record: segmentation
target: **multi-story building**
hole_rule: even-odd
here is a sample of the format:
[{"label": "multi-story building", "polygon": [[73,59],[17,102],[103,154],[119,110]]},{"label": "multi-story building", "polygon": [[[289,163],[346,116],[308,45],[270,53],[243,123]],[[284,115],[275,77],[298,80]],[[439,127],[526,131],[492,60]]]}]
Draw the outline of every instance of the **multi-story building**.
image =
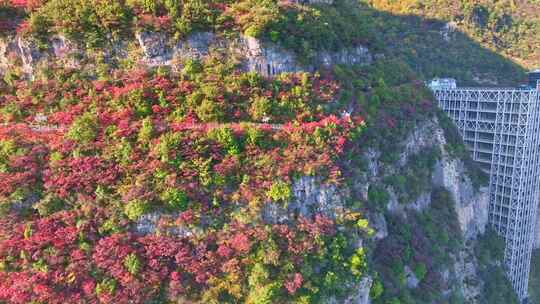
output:
[{"label": "multi-story building", "polygon": [[525,303],[527,299],[531,254],[533,246],[537,207],[540,195],[540,71],[530,72],[528,85],[518,88],[477,88],[457,87],[452,79],[437,79],[428,84],[433,91],[439,106],[455,123],[465,143],[473,158],[490,177],[489,186],[489,221],[492,226],[505,240],[505,250],[504,257],[507,275],[520,300]]}]

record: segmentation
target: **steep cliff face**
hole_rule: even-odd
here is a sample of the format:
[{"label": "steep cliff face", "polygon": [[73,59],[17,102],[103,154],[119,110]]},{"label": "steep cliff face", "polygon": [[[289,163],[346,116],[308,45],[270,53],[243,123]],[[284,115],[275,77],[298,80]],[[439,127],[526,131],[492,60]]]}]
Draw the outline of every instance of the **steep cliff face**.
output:
[{"label": "steep cliff face", "polygon": [[[484,233],[488,218],[488,187],[483,187],[475,189],[462,160],[451,157],[446,149],[447,141],[437,119],[435,119],[417,125],[406,140],[401,143],[402,150],[396,163],[389,166],[381,163],[378,159],[381,155],[381,151],[371,150],[367,151],[364,156],[368,165],[367,175],[357,181],[356,189],[361,197],[368,199],[370,185],[378,182],[402,168],[406,168],[411,156],[417,155],[423,151],[435,148],[441,152],[430,172],[431,179],[429,188],[425,190],[412,201],[400,204],[391,186],[387,189],[390,193],[387,209],[394,213],[402,213],[407,209],[413,209],[417,211],[421,211],[429,206],[429,190],[434,187],[442,187],[449,191],[456,203],[455,208],[463,235],[467,239],[473,239],[479,234]],[[387,172],[386,175],[380,171]]]},{"label": "steep cliff face", "polygon": [[97,57],[102,56],[105,62],[117,62],[133,56],[132,60],[148,66],[176,65],[188,60],[204,58],[214,51],[225,52],[228,56],[238,58],[246,70],[255,71],[264,76],[274,76],[284,72],[312,71],[320,67],[328,68],[338,64],[350,66],[358,64],[365,65],[372,63],[373,59],[368,49],[360,45],[355,47],[334,52],[324,51],[317,52],[310,60],[299,60],[293,52],[286,50],[276,44],[261,41],[255,38],[241,35],[234,39],[226,39],[210,32],[199,32],[189,35],[186,39],[176,40],[162,32],[140,31],[135,34],[136,41],[111,41],[109,47],[105,48],[103,54],[98,54],[83,48],[61,35],[52,36],[45,46],[39,47],[31,37],[8,36],[0,39],[0,73],[3,74],[10,68],[20,67],[25,75],[31,75],[36,67],[57,62],[63,66],[72,67],[80,67],[84,64],[95,61]]},{"label": "steep cliff face", "polygon": [[[465,246],[451,254],[445,265],[438,270],[441,282],[444,286],[441,300],[454,294],[459,293],[466,303],[478,303],[483,284],[473,250],[476,237],[484,232],[487,224],[488,199],[487,186],[479,189],[474,188],[462,161],[449,155],[445,147],[447,143],[444,133],[435,118],[416,127],[411,134],[402,144],[403,150],[397,164],[391,167],[406,169],[410,164],[411,156],[417,155],[423,150],[435,148],[441,152],[439,157],[432,167],[430,174],[431,178],[430,185],[411,201],[398,201],[395,191],[390,187],[387,209],[391,214],[395,214],[400,218],[407,218],[408,223],[415,220],[414,214],[430,213],[429,209],[432,208],[433,199],[432,190],[439,188],[446,189],[452,198],[445,203],[453,205],[462,236],[455,235],[451,238],[463,239]],[[421,281],[411,269],[412,265],[405,265],[404,270],[407,288],[411,290],[420,290],[426,286],[418,287]],[[385,225],[380,225],[376,229],[384,231],[383,236],[387,233]],[[383,217],[380,215],[373,215],[369,218]]]},{"label": "steep cliff face", "polygon": [[484,186],[479,189],[475,189],[464,167],[464,163],[458,159],[450,157],[444,147],[446,140],[443,135],[443,132],[439,127],[434,134],[439,146],[443,152],[443,157],[435,164],[432,176],[433,184],[437,186],[443,187],[451,193],[456,204],[455,207],[460,225],[460,227],[466,240],[473,239],[479,234],[484,233],[488,222],[488,206],[489,202],[488,191],[488,187]]},{"label": "steep cliff face", "polygon": [[[450,254],[449,260],[437,267],[437,275],[443,285],[439,300],[459,295],[467,303],[480,303],[484,282],[480,275],[478,262],[474,252],[477,237],[485,232],[487,221],[488,196],[486,187],[475,188],[469,177],[463,161],[450,156],[446,149],[446,139],[437,119],[433,118],[416,126],[411,133],[400,145],[399,156],[395,163],[387,164],[380,161],[381,151],[369,148],[364,155],[367,169],[365,174],[358,176],[352,186],[337,188],[332,185],[320,184],[315,177],[302,177],[293,183],[293,197],[286,208],[275,206],[265,209],[263,217],[270,222],[284,222],[292,216],[301,215],[307,216],[318,213],[332,215],[341,210],[353,193],[366,201],[373,198],[369,190],[378,186],[382,181],[411,168],[414,157],[424,151],[436,148],[441,152],[429,171],[430,178],[418,196],[409,201],[400,201],[400,194],[391,186],[387,186],[388,199],[383,209],[378,212],[371,209],[364,210],[374,231],[370,240],[359,240],[359,242],[372,242],[374,247],[386,238],[391,237],[387,222],[390,217],[393,222],[396,218],[407,221],[414,221],[417,214],[429,213],[433,199],[432,191],[443,189],[449,193],[449,200],[444,202],[456,213],[456,224],[461,236],[450,236],[462,240],[454,245],[458,248]],[[357,286],[351,286],[353,293],[344,303],[372,303],[368,295],[374,279],[370,275]],[[405,265],[403,269],[406,288],[412,291],[425,289],[425,277],[418,277],[418,269],[413,270],[413,265]],[[328,303],[339,303],[331,299]],[[436,229],[445,229],[443,226]]]}]

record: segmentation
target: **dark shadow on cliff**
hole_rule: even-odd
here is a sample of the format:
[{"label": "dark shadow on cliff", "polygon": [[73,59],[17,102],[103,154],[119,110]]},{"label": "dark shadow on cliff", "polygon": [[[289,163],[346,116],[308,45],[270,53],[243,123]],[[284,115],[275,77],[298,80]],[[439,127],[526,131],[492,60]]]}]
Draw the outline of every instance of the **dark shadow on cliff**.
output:
[{"label": "dark shadow on cliff", "polygon": [[529,302],[531,304],[540,304],[540,250],[537,249],[533,251],[531,265],[531,269],[529,287],[529,291],[530,295]]},{"label": "dark shadow on cliff", "polygon": [[[524,82],[526,77],[526,71],[523,67],[495,52],[484,47],[470,37],[456,29],[448,28],[445,21],[425,18],[413,15],[395,15],[377,10],[361,3],[363,19],[368,20],[361,26],[367,26],[369,35],[366,40],[373,53],[404,61],[424,79],[430,79],[436,77],[450,77],[458,79],[458,85],[462,85],[513,86]],[[335,5],[347,5],[344,1]]]}]

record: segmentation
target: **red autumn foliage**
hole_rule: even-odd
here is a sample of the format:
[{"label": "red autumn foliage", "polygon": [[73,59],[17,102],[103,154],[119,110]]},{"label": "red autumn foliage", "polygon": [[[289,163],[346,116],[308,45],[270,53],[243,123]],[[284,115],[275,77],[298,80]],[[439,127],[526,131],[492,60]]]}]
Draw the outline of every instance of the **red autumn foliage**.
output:
[{"label": "red autumn foliage", "polygon": [[64,159],[56,161],[53,167],[44,171],[44,185],[47,190],[54,192],[59,196],[63,198],[67,197],[70,192],[81,192],[87,194],[92,194],[98,185],[108,186],[113,185],[119,175],[118,168],[115,164],[105,161],[97,157],[89,157],[83,157]]},{"label": "red autumn foliage", "polygon": [[294,294],[302,285],[302,283],[303,279],[301,274],[299,273],[295,273],[291,280],[285,282],[285,287],[287,290],[289,294]]}]

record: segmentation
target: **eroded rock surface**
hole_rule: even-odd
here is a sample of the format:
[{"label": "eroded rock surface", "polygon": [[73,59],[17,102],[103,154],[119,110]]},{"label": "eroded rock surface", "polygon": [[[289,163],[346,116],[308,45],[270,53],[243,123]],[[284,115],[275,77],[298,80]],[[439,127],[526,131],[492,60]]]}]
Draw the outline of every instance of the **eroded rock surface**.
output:
[{"label": "eroded rock surface", "polygon": [[167,222],[171,222],[170,220],[178,217],[178,213],[172,214],[156,211],[154,212],[145,214],[139,217],[135,224],[133,228],[134,232],[144,235],[153,234],[157,233],[159,231],[170,235],[182,237],[186,237],[191,235],[194,233],[193,229],[178,225],[161,225],[162,223]]},{"label": "eroded rock surface", "polygon": [[292,183],[292,200],[285,206],[272,203],[267,203],[263,209],[262,216],[265,221],[271,223],[282,223],[287,221],[290,216],[297,216],[310,217],[316,214],[322,214],[331,218],[335,217],[335,213],[343,208],[344,198],[348,196],[348,190],[344,188],[339,188],[334,185],[321,183],[319,178],[311,176],[304,176]]},{"label": "eroded rock surface", "polygon": [[370,296],[370,291],[373,283],[373,279],[369,276],[365,276],[359,283],[354,286],[349,287],[353,292],[349,296],[342,300],[338,300],[332,297],[323,303],[330,304],[371,304]]},{"label": "eroded rock surface", "polygon": [[[312,71],[320,67],[328,68],[337,64],[347,65],[370,64],[373,59],[368,49],[361,45],[336,51],[323,51],[316,53],[310,63],[301,63],[294,53],[281,47],[274,43],[264,42],[254,38],[241,35],[235,39],[226,39],[209,32],[196,32],[184,39],[176,41],[170,36],[162,32],[140,31],[135,34],[134,42],[141,55],[138,62],[150,66],[173,65],[189,59],[202,59],[212,53],[213,50],[228,53],[228,56],[238,58],[246,70],[255,71],[264,76],[270,77],[285,72]],[[67,58],[69,54],[76,54],[83,59],[89,59],[94,55],[84,51],[74,42],[61,35],[55,35],[50,38],[45,49],[38,48],[31,38],[15,37],[7,37],[0,39],[0,72],[5,73],[8,67],[14,63],[14,59],[20,60],[22,68],[27,75],[31,75],[38,63]],[[103,48],[105,60],[124,59],[128,53],[129,40],[115,41],[111,38],[108,46]]]}]

